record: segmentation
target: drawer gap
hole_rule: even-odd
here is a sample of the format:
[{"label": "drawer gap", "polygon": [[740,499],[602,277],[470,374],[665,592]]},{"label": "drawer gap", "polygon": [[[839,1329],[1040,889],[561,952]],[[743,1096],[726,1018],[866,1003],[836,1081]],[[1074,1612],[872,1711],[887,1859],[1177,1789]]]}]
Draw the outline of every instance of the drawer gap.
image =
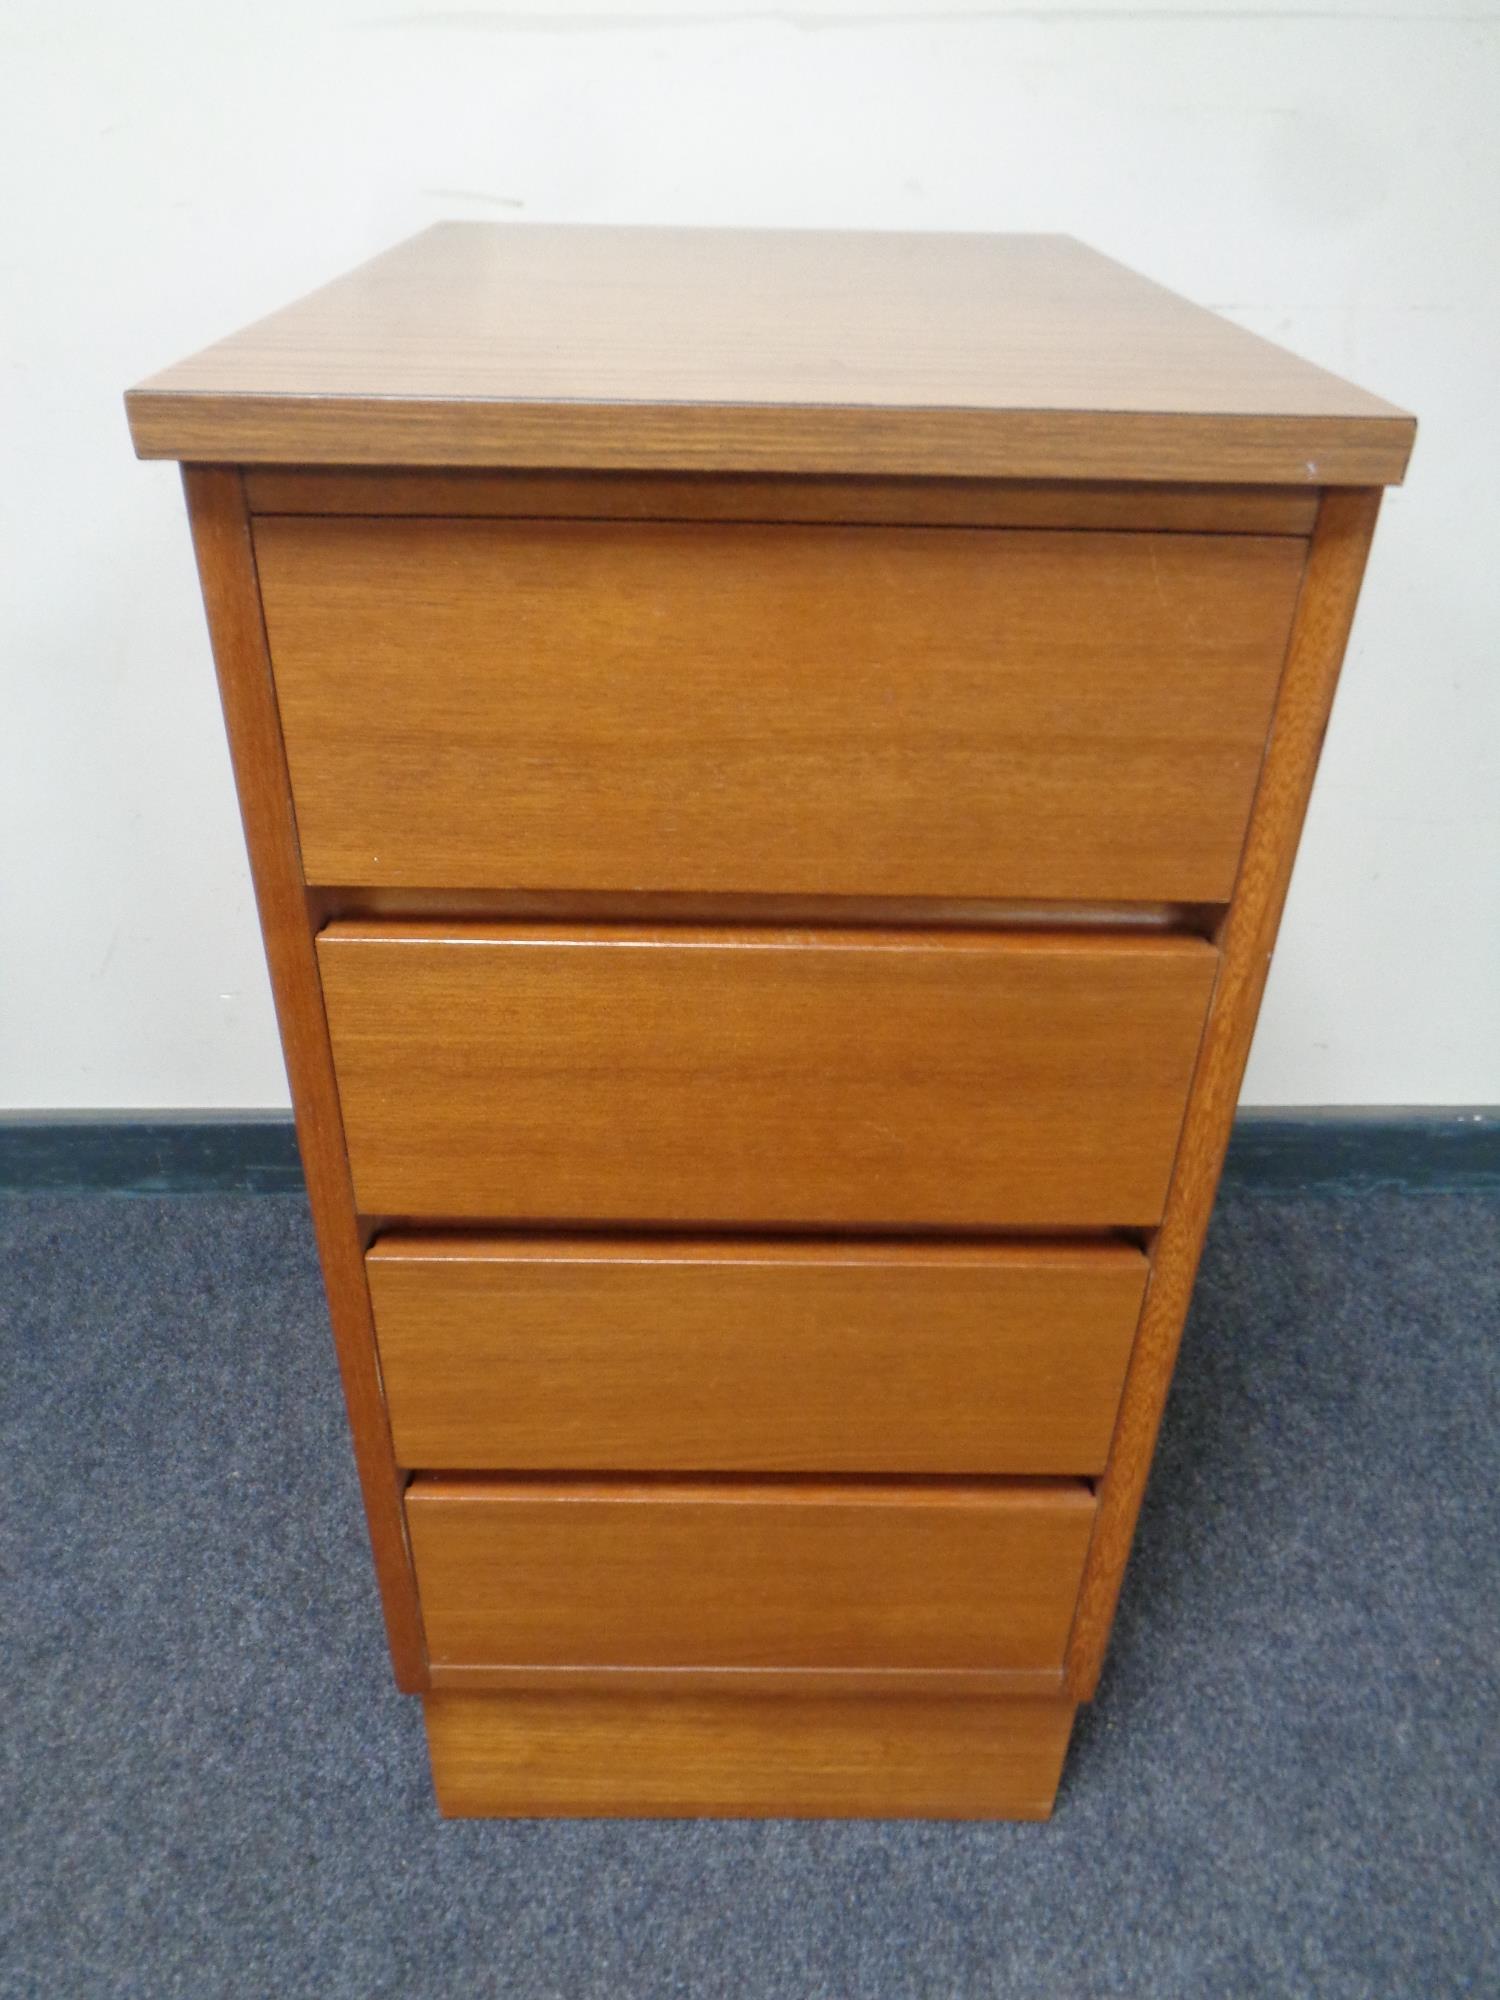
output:
[{"label": "drawer gap", "polygon": [[544,1240],[550,1251],[571,1245],[618,1249],[631,1240],[660,1251],[676,1248],[714,1250],[741,1248],[761,1256],[816,1250],[876,1253],[905,1248],[936,1254],[949,1247],[978,1251],[988,1247],[1017,1248],[1032,1244],[1052,1250],[1140,1250],[1156,1232],[1128,1227],[1100,1230],[981,1227],[965,1229],[946,1224],[895,1229],[774,1225],[762,1228],[706,1219],[692,1223],[551,1218],[490,1220],[432,1215],[382,1213],[359,1217],[370,1248],[399,1239],[403,1245],[441,1255],[445,1246],[471,1251],[489,1242],[510,1246]]},{"label": "drawer gap", "polygon": [[1227,906],[1221,903],[1112,902],[1098,903],[702,894],[689,891],[607,893],[584,890],[472,890],[410,889],[318,884],[307,889],[310,922],[316,930],[338,920],[570,924],[727,925],[749,929],[810,926],[822,929],[909,930],[958,929],[1168,933],[1213,939]]},{"label": "drawer gap", "polygon": [[529,1468],[461,1469],[423,1468],[414,1475],[412,1491],[426,1491],[441,1486],[445,1497],[460,1497],[463,1488],[482,1498],[503,1490],[521,1489],[556,1498],[615,1497],[644,1489],[677,1497],[738,1499],[748,1494],[767,1499],[797,1500],[824,1493],[848,1501],[910,1492],[959,1499],[967,1495],[987,1501],[998,1494],[1019,1499],[1027,1495],[1063,1501],[1092,1496],[1092,1481],[1070,1476],[1040,1476],[848,1472],[660,1471],[611,1468],[551,1471]]}]

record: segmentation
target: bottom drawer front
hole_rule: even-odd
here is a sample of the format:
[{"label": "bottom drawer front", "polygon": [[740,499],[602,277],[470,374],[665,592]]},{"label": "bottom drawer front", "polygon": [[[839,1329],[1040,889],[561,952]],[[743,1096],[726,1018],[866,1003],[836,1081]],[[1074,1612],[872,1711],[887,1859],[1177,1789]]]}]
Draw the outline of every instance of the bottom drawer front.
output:
[{"label": "bottom drawer front", "polygon": [[1104,1467],[1144,1283],[1146,1259],[1126,1245],[839,1245],[389,1237],[374,1247],[367,1266],[396,1455],[404,1465],[451,1469],[1056,1474],[1094,1474]]},{"label": "bottom drawer front", "polygon": [[647,1666],[963,1669],[1056,1668],[1061,1666],[1094,1513],[1093,1494],[1080,1482],[876,1484],[507,1481],[426,1477],[408,1489],[407,1511],[429,1652],[434,1665]]},{"label": "bottom drawer front", "polygon": [[1041,1819],[1051,1811],[1075,1711],[1068,1700],[764,1695],[712,1697],[591,1692],[505,1696],[438,1694],[424,1703],[433,1773],[440,1809],[449,1816],[841,1816]]}]

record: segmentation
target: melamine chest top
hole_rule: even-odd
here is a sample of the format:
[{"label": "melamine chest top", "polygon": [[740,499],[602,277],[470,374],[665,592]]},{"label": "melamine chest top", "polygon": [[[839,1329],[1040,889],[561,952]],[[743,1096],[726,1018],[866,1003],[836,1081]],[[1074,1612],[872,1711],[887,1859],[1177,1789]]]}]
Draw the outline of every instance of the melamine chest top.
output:
[{"label": "melamine chest top", "polygon": [[449,222],[424,234],[130,392],[132,432],[142,456],[265,464],[552,467],[1070,479],[1382,485],[1400,479],[1414,434],[1410,417],[1064,237],[523,227]]},{"label": "melamine chest top", "polygon": [[129,393],[138,451],[180,458],[394,1671],[424,1703],[438,1801],[446,1812],[1043,1817],[1052,1809],[1077,1704],[1094,1696],[1381,492],[1405,470],[1412,419],[1063,238],[576,229],[445,224]]}]

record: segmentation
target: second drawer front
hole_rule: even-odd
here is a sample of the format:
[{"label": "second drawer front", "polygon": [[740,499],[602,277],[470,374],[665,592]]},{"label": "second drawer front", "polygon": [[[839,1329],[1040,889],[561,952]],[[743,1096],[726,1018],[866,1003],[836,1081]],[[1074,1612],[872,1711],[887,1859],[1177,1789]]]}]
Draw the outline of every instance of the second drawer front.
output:
[{"label": "second drawer front", "polygon": [[1159,1219],[1218,954],[1191,938],[925,933],[579,930],[334,924],[319,937],[319,959],[358,1207],[368,1215],[791,1226],[1050,1228],[1150,1225]]},{"label": "second drawer front", "polygon": [[455,1468],[1090,1474],[1103,1469],[1145,1279],[1146,1259],[1128,1246],[805,1245],[435,1238],[385,1237],[367,1259],[378,1344],[397,1456],[404,1465]]},{"label": "second drawer front", "polygon": [[974,1669],[1060,1668],[1095,1508],[1087,1486],[1065,1481],[934,1486],[858,1485],[562,1484],[423,1478],[408,1489],[407,1512],[428,1646],[434,1665]]}]

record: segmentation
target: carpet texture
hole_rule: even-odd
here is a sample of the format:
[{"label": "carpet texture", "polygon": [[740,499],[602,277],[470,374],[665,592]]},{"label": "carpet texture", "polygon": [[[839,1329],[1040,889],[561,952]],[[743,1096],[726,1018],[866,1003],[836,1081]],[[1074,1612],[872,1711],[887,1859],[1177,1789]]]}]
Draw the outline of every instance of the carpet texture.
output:
[{"label": "carpet texture", "polygon": [[0,1205],[4,1396],[3,1867],[0,1992],[10,1996],[277,1996],[868,2000],[1102,1996],[1444,1996],[1500,1993],[1497,1463],[1500,1201],[1459,1195],[1290,1198],[1231,1194],[1219,1206],[1100,1702],[1082,1714],[1056,1817],[1047,1827],[831,1823],[451,1823],[434,1815],[417,1708],[391,1691],[305,1210],[299,1197],[15,1198]]}]

